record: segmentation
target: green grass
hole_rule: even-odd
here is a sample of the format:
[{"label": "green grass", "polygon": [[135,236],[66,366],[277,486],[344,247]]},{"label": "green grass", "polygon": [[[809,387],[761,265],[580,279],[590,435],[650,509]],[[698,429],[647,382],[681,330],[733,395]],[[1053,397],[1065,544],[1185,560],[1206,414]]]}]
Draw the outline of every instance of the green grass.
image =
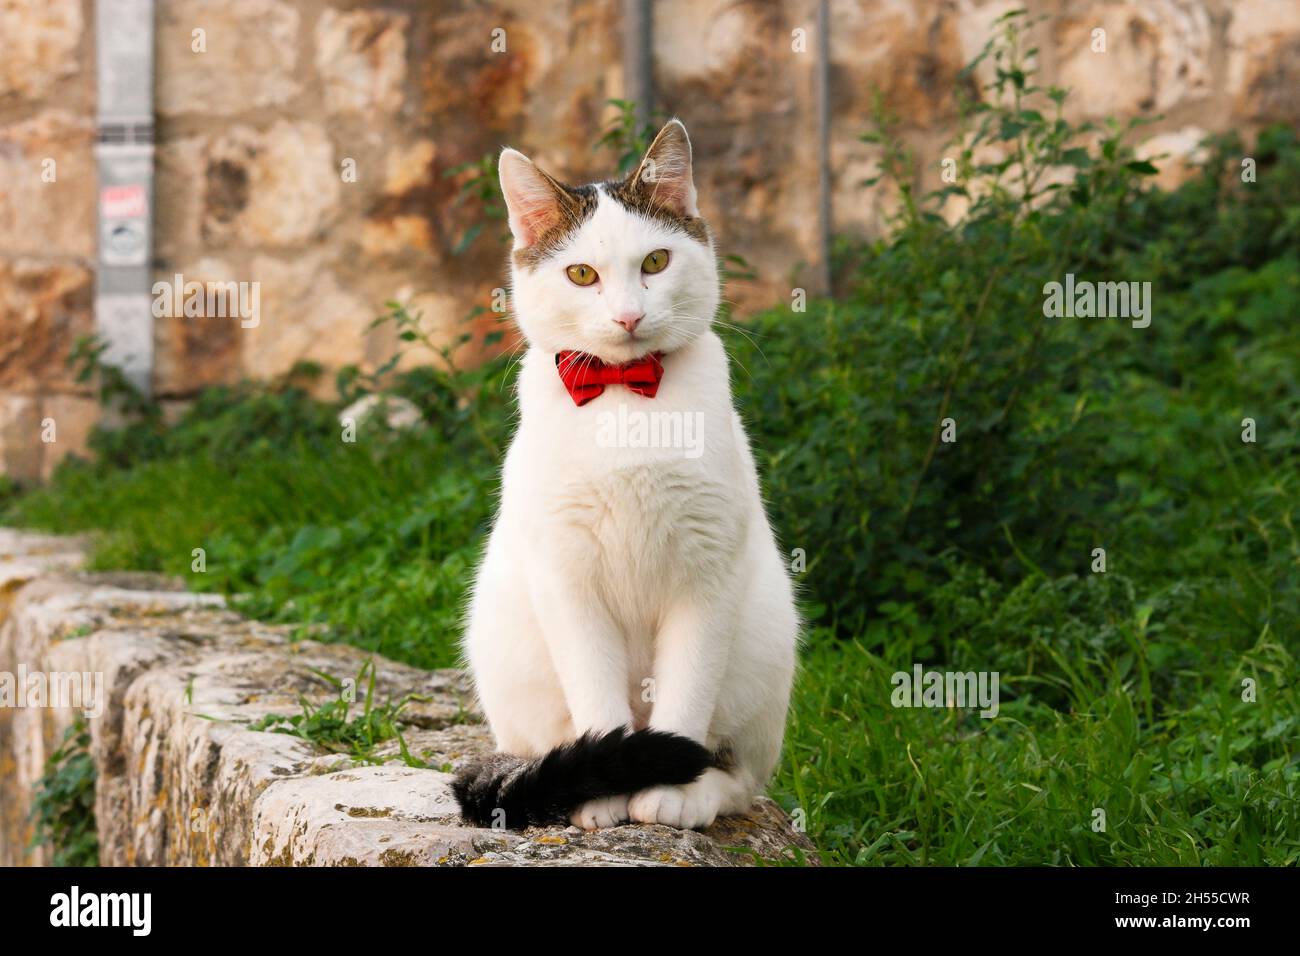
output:
[{"label": "green grass", "polygon": [[[399,700],[376,703],[374,696],[376,675],[372,659],[363,664],[350,688],[340,679],[320,671],[312,671],[338,693],[318,704],[301,697],[299,714],[270,714],[248,726],[250,730],[282,733],[306,740],[332,753],[346,754],[358,763],[373,764],[385,762],[374,753],[377,746],[391,740],[398,741],[400,757],[407,766],[427,767],[410,754],[401,730],[403,708],[413,700],[425,700],[415,695],[408,695]],[[366,688],[363,701],[354,715],[355,689],[362,686]]]},{"label": "green grass", "polygon": [[[168,437],[167,450],[127,468],[70,464],[48,490],[36,490],[11,507],[9,520],[67,530],[100,529],[91,569],[144,568],[185,575],[193,589],[236,594],[242,611],[280,621],[328,625],[330,636],[421,667],[451,666],[458,660],[450,636],[460,628],[462,596],[490,518],[496,476],[487,455],[436,434],[391,435],[365,427],[354,444],[340,441],[341,430],[294,388],[282,392],[212,391]],[[238,447],[229,447],[223,425],[239,425],[266,405],[282,405],[286,416],[297,416],[293,432],[272,443],[261,436]],[[195,573],[193,551],[202,548],[204,571]]]},{"label": "green grass", "polygon": [[[1113,664],[1080,651],[1069,708],[1052,708],[1025,694],[1003,704],[999,717],[988,721],[963,710],[893,709],[886,690],[895,667],[855,642],[841,647],[819,640],[805,656],[776,791],[786,805],[807,808],[815,841],[837,862],[865,865],[1220,865],[1294,864],[1300,857],[1300,789],[1293,761],[1298,701],[1294,685],[1295,657],[1265,634],[1230,666],[1208,672],[1152,720],[1144,716],[1148,702]],[[1239,679],[1251,675],[1264,687],[1259,704],[1242,703]],[[1092,830],[1098,808],[1105,813],[1105,832]]]}]

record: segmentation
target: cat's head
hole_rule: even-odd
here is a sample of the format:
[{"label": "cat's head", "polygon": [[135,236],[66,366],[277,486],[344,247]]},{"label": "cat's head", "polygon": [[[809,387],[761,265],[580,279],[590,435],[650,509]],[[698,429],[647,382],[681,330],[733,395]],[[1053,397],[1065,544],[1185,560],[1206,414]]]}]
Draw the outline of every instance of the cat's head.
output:
[{"label": "cat's head", "polygon": [[625,363],[650,352],[672,352],[707,331],[719,303],[719,274],[708,227],[699,216],[692,176],[691,147],[684,125],[673,119],[660,131],[639,165],[626,179],[573,187],[558,182],[518,151],[507,148],[500,156],[499,173],[514,241],[512,264],[514,310],[524,335],[532,345],[550,353],[568,349],[591,353],[610,363]]}]

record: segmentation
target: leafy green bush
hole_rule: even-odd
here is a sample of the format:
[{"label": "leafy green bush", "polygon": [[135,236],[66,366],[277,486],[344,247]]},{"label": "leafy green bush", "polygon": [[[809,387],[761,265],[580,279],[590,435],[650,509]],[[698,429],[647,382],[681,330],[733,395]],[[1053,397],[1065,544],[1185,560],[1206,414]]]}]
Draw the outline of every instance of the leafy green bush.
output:
[{"label": "leafy green bush", "polygon": [[[1202,176],[1171,195],[1143,188],[1151,164],[1132,159],[1120,128],[1072,127],[1059,117],[1064,92],[1035,88],[1019,54],[1015,17],[988,50],[998,77],[971,111],[975,139],[965,127],[955,147],[962,182],[914,202],[904,159],[888,146],[884,165],[904,199],[894,234],[857,254],[840,300],[811,303],[807,312],[771,311],[731,341],[739,402],[765,460],[766,491],[788,547],[805,549],[809,564],[804,580],[817,617],[847,637],[858,633],[882,601],[923,601],[944,578],[945,557],[953,551],[1005,579],[1029,566],[1053,576],[1087,571],[1092,547],[1136,547],[1134,519],[1156,507],[1173,508],[1172,491],[1145,471],[1154,466],[1174,472],[1207,504],[1235,500],[1242,488],[1221,487],[1227,476],[1204,474],[1200,451],[1232,462],[1238,479],[1286,465],[1299,417],[1297,332],[1288,322],[1299,301],[1300,152],[1292,134],[1274,129],[1260,138],[1258,183],[1223,182],[1238,146],[1220,142]],[[1084,280],[1152,282],[1154,306],[1152,326],[1139,330],[1123,319],[1045,318],[1044,286],[1070,272]],[[936,212],[955,195],[972,200],[968,212],[951,228]],[[1262,443],[1243,446],[1238,433],[1243,416],[1257,419]],[[975,163],[974,147],[987,140],[1004,149],[1002,161]],[[1056,104],[1055,119],[1022,105],[1034,97]],[[1062,168],[1074,169],[1073,180],[1034,187]],[[944,420],[951,419],[956,441],[941,441]],[[1191,468],[1171,459],[1176,448]]]},{"label": "leafy green bush", "polygon": [[95,811],[95,765],[89,752],[90,734],[83,719],[78,719],[66,731],[61,745],[47,759],[44,773],[35,789],[32,805],[33,835],[31,846],[46,845],[51,849],[51,866],[98,866],[98,844]]}]

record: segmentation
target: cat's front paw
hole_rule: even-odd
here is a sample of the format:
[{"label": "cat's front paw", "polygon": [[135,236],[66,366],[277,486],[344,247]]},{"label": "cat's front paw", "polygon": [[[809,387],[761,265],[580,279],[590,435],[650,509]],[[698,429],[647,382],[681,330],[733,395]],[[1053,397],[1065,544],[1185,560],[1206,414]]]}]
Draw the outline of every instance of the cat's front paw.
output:
[{"label": "cat's front paw", "polygon": [[629,796],[622,796],[600,798],[586,802],[573,811],[569,819],[572,824],[587,830],[616,826],[629,820]]},{"label": "cat's front paw", "polygon": [[705,779],[683,786],[660,786],[641,791],[632,797],[628,805],[629,814],[633,821],[645,823],[657,823],[684,829],[703,829],[712,824],[717,817],[720,805],[720,795]]}]

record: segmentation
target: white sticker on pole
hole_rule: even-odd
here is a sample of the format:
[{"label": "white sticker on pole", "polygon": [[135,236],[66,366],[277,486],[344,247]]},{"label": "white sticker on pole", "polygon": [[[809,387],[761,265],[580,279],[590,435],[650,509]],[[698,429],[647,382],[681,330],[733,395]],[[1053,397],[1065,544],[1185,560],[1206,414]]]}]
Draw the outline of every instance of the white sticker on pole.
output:
[{"label": "white sticker on pole", "polygon": [[101,217],[106,220],[113,219],[144,218],[147,214],[147,200],[144,186],[139,184],[103,186],[100,191],[100,205]]},{"label": "white sticker on pole", "polygon": [[100,258],[104,264],[112,266],[135,266],[146,265],[148,260],[148,206],[146,188],[140,184],[106,185],[100,189]]}]

